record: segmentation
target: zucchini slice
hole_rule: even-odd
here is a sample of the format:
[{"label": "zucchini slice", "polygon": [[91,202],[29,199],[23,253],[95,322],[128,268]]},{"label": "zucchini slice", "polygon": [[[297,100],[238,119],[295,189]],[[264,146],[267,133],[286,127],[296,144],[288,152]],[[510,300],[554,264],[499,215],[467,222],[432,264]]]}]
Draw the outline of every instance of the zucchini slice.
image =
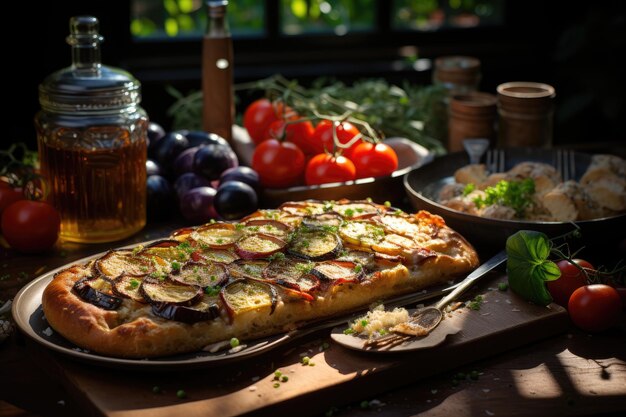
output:
[{"label": "zucchini slice", "polygon": [[349,221],[342,225],[339,230],[340,236],[348,243],[361,247],[371,249],[373,245],[382,241],[385,236],[385,231],[383,227],[373,222],[361,221]]},{"label": "zucchini slice", "polygon": [[214,249],[225,249],[232,246],[243,236],[243,232],[230,223],[215,223],[202,226],[196,229],[192,232],[190,237],[194,240],[198,242],[200,246],[205,245]]},{"label": "zucchini slice", "polygon": [[361,280],[364,275],[364,269],[362,265],[358,263],[346,261],[329,261],[318,264],[311,272],[320,279],[335,283],[352,282],[357,282]]},{"label": "zucchini slice", "polygon": [[109,279],[113,279],[123,274],[140,275],[146,274],[154,271],[153,265],[145,258],[134,256],[133,251],[127,250],[111,250],[94,262],[93,267],[96,276],[101,275]]},{"label": "zucchini slice", "polygon": [[259,311],[264,310],[269,310],[269,314],[274,313],[278,298],[276,289],[270,284],[261,281],[253,280],[242,279],[233,281],[221,289],[220,296],[231,318],[242,313],[253,310]]},{"label": "zucchini slice", "polygon": [[83,277],[74,283],[73,289],[82,299],[100,308],[107,310],[115,310],[122,304],[122,299],[111,294],[112,290],[112,286],[110,281],[104,278]]},{"label": "zucchini slice", "polygon": [[163,280],[150,278],[145,278],[140,287],[140,291],[142,295],[150,304],[167,303],[171,304],[189,306],[194,304],[201,300],[204,294],[201,287],[183,284],[166,279]]},{"label": "zucchini slice", "polygon": [[300,258],[315,261],[321,261],[335,258],[342,252],[342,243],[340,238],[334,233],[321,229],[301,229],[292,239],[289,246],[288,251],[290,255]]},{"label": "zucchini slice", "polygon": [[183,284],[192,285],[203,287],[222,285],[228,278],[228,272],[224,264],[212,262],[208,263],[189,262],[177,271],[170,273],[169,278],[172,280]]},{"label": "zucchini slice", "polygon": [[243,259],[256,259],[269,257],[273,254],[282,250],[287,244],[287,242],[275,236],[261,233],[256,233],[242,238],[236,243],[235,248],[236,253]]},{"label": "zucchini slice", "polygon": [[113,282],[113,292],[117,295],[123,297],[128,298],[141,303],[147,303],[140,291],[140,287],[142,282],[145,277],[144,275],[136,275],[122,274],[116,278]]}]

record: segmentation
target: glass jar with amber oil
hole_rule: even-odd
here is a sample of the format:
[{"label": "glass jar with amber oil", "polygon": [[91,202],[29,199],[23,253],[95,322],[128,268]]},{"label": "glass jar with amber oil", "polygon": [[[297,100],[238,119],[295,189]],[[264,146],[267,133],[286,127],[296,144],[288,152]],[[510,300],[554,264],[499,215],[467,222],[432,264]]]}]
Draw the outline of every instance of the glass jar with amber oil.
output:
[{"label": "glass jar with amber oil", "polygon": [[69,241],[89,243],[114,241],[130,236],[144,227],[146,220],[146,201],[147,115],[140,106],[140,83],[131,75],[123,70],[102,65],[100,61],[100,45],[103,39],[99,34],[98,20],[94,17],[82,16],[70,19],[70,34],[67,39],[72,48],[72,65],[48,76],[39,87],[40,112],[35,117],[41,170],[50,187],[49,200],[61,213],[61,237]]}]

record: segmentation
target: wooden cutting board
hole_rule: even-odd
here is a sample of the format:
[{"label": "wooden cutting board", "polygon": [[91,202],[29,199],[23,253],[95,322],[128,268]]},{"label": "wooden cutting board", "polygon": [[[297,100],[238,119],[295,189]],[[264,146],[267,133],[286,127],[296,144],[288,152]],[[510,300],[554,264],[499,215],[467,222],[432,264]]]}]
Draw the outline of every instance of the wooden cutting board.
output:
[{"label": "wooden cutting board", "polygon": [[[137,372],[103,368],[76,362],[47,351],[44,360],[59,375],[76,402],[95,415],[139,417],[182,416],[214,416],[225,417],[244,414],[277,415],[290,414],[308,415],[322,413],[331,407],[356,401],[465,364],[566,331],[568,324],[567,312],[559,306],[540,307],[528,303],[509,291],[498,291],[497,284],[505,278],[494,274],[469,296],[484,295],[484,302],[478,311],[463,307],[449,314],[447,318],[462,327],[462,331],[448,338],[445,343],[435,348],[408,352],[383,354],[354,351],[333,343],[327,330],[278,350],[222,367],[180,372]],[[275,387],[274,373],[277,369],[289,379]],[[314,366],[303,366],[301,356],[309,356]],[[186,397],[181,399],[177,395],[178,390],[184,390]]]}]

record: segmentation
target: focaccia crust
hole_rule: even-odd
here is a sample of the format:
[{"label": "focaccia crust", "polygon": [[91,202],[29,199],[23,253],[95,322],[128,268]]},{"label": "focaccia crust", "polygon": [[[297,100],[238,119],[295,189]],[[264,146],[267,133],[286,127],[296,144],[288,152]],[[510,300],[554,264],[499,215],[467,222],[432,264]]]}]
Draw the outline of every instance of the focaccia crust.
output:
[{"label": "focaccia crust", "polygon": [[214,319],[187,323],[155,316],[150,305],[125,298],[117,309],[107,310],[83,300],[73,288],[76,282],[93,274],[93,263],[72,266],[58,273],[44,291],[42,301],[43,311],[51,327],[77,346],[104,355],[125,358],[148,358],[197,351],[210,344],[236,337],[242,341],[280,333],[299,327],[303,324],[353,311],[390,297],[418,291],[434,285],[443,284],[474,269],[478,263],[477,253],[464,238],[446,226],[441,218],[423,212],[410,218],[416,224],[426,221],[436,223],[436,235],[421,244],[435,254],[415,263],[401,262],[378,268],[357,282],[336,283],[323,291],[315,292],[311,301],[281,297],[275,305],[273,312],[266,306],[242,312],[233,316],[223,313]]}]

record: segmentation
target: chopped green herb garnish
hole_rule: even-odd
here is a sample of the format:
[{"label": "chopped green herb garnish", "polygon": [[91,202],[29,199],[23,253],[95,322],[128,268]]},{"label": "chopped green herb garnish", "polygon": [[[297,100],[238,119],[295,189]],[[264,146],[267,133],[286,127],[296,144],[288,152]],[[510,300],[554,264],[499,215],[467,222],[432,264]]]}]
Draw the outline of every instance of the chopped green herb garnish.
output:
[{"label": "chopped green herb garnish", "polygon": [[477,295],[473,300],[468,303],[468,307],[473,310],[477,310],[476,311],[480,310],[481,306],[483,302],[483,298],[481,295]]},{"label": "chopped green herb garnish", "polygon": [[352,209],[347,209],[344,211],[344,215],[349,218],[354,216],[354,210]]},{"label": "chopped green herb garnish", "polygon": [[135,289],[139,287],[140,283],[140,281],[136,279],[132,279],[129,281],[129,285],[131,289]]},{"label": "chopped green herb garnish", "polygon": [[371,197],[367,197],[366,200],[367,202],[372,203],[373,201]]},{"label": "chopped green herb garnish", "polygon": [[281,382],[283,382],[283,383],[288,381],[289,377],[288,379],[288,376],[284,375],[282,376],[281,377]]},{"label": "chopped green herb garnish", "polygon": [[486,195],[485,198],[480,197],[476,197],[473,201],[477,208],[497,204],[510,207],[515,210],[517,216],[522,217],[526,208],[532,204],[532,198],[535,192],[535,184],[533,178],[527,178],[521,181],[509,181],[503,180],[491,187],[487,187],[484,191]]},{"label": "chopped green herb garnish", "polygon": [[246,226],[242,223],[236,223],[235,226],[236,230],[241,230]]},{"label": "chopped green herb garnish", "polygon": [[173,271],[179,271],[181,269],[181,265],[178,261],[174,260],[173,262],[172,260],[171,266]]},{"label": "chopped green herb garnish", "polygon": [[280,370],[276,370],[274,373],[274,379],[278,380],[282,375],[282,372]]},{"label": "chopped green herb garnish", "polygon": [[309,365],[310,361],[310,357],[306,356],[305,356],[301,358],[301,363],[304,365]]},{"label": "chopped green herb garnish", "polygon": [[179,399],[183,399],[187,397],[187,395],[185,391],[181,389],[182,390],[178,390],[176,394]]},{"label": "chopped green herb garnish", "polygon": [[498,284],[498,289],[501,291],[507,291],[508,287],[508,283],[504,282],[502,282]]},{"label": "chopped green herb garnish", "polygon": [[230,339],[230,344],[231,348],[234,348],[240,345],[240,341],[236,338],[234,337]]},{"label": "chopped green herb garnish", "polygon": [[275,388],[279,388],[280,387],[280,383],[276,382],[273,384],[274,389]]},{"label": "chopped green herb garnish", "polygon": [[362,271],[363,267],[361,264],[357,263],[354,268],[354,272],[359,273]]},{"label": "chopped green herb garnish", "polygon": [[352,334],[356,333],[355,332],[352,328],[348,328],[343,331],[343,334],[347,335]]},{"label": "chopped green herb garnish", "polygon": [[361,319],[360,324],[362,327],[366,327],[368,325],[368,321],[366,320],[362,320]]},{"label": "chopped green herb garnish", "polygon": [[388,208],[392,206],[391,205],[390,201],[385,201],[384,204],[384,206]]},{"label": "chopped green herb garnish", "polygon": [[464,196],[466,196],[473,192],[476,188],[475,184],[471,183],[468,183],[464,188],[462,194]]},{"label": "chopped green herb garnish", "polygon": [[284,253],[282,252],[277,252],[268,257],[268,259],[271,261],[281,261],[285,259],[286,257]]},{"label": "chopped green herb garnish", "polygon": [[132,254],[135,255],[140,252],[143,248],[143,245],[139,245],[135,247],[134,247],[132,251]]},{"label": "chopped green herb garnish", "polygon": [[209,296],[214,296],[218,295],[221,289],[221,287],[219,286],[215,286],[213,287],[209,286],[204,289],[205,294]]}]

